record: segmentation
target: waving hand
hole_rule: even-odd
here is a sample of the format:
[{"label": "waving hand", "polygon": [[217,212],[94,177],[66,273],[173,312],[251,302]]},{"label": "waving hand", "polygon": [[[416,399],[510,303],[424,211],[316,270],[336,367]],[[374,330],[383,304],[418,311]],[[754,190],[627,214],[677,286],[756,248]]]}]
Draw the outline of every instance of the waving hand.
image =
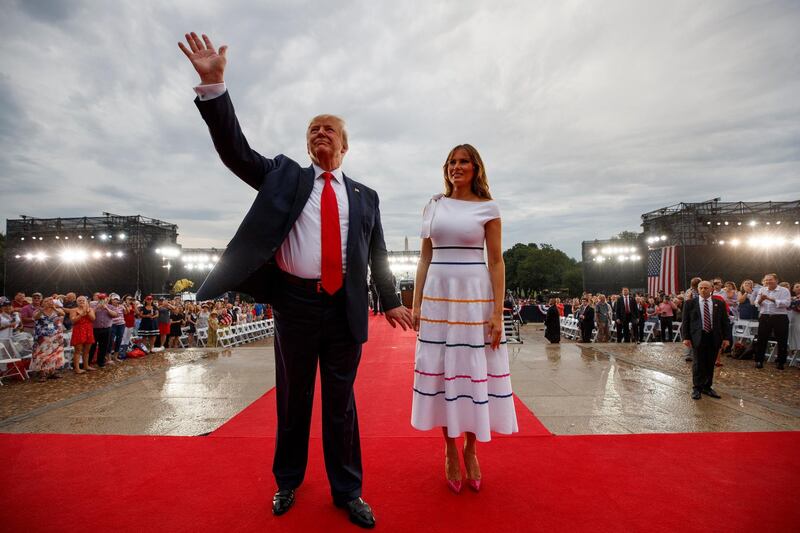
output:
[{"label": "waving hand", "polygon": [[181,42],[177,43],[179,47],[188,58],[199,75],[202,84],[207,84],[222,83],[224,80],[224,71],[226,64],[226,57],[227,45],[221,46],[217,52],[207,35],[202,34],[202,41],[195,32],[185,34],[185,38],[189,48]]}]

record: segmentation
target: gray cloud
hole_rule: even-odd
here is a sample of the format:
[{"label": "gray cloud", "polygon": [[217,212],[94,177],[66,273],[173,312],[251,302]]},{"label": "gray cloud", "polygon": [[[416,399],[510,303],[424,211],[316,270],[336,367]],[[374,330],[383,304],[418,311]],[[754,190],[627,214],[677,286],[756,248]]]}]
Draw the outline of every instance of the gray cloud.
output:
[{"label": "gray cloud", "polygon": [[638,228],[641,213],[666,205],[721,196],[725,200],[796,200],[800,173],[800,64],[796,59],[800,4],[790,1],[705,3],[640,1],[590,2],[502,2],[453,1],[385,4],[376,2],[157,2],[17,2],[4,9],[0,101],[0,213],[45,216],[97,215],[101,211],[152,216],[179,224],[182,242],[188,246],[224,246],[255,195],[220,164],[192,100],[196,75],[175,44],[187,30],[203,31],[229,48],[228,85],[250,144],[266,155],[284,153],[306,164],[304,134],[307,118],[322,111],[345,115],[352,140],[344,171],[379,191],[388,246],[399,249],[406,234],[415,246],[422,206],[441,188],[441,162],[452,145],[469,141],[480,149],[504,217],[504,243],[549,242],[577,257],[581,240],[599,238]]}]

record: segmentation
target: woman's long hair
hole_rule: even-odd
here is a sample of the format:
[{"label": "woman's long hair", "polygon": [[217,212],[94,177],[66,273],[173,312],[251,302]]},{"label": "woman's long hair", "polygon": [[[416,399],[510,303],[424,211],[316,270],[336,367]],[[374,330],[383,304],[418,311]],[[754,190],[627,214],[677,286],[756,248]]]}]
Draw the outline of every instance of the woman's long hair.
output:
[{"label": "woman's long hair", "polygon": [[489,190],[488,181],[483,162],[479,153],[471,144],[460,144],[451,149],[443,165],[443,171],[445,190],[445,196],[450,197],[453,191],[453,186],[448,177],[448,164],[456,151],[462,149],[468,153],[474,168],[473,179],[471,185],[471,191],[479,197],[491,200],[492,198]]}]

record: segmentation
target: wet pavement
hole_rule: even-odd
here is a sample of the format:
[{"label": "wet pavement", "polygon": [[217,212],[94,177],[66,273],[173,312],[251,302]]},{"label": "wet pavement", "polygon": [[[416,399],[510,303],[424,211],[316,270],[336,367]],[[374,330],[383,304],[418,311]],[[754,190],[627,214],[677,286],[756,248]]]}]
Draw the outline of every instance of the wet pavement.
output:
[{"label": "wet pavement", "polygon": [[590,434],[800,430],[800,368],[794,367],[779,372],[772,363],[757,371],[751,362],[724,358],[722,367],[716,369],[714,387],[723,397],[719,400],[704,396],[698,402],[691,399],[691,364],[684,361],[684,347],[679,343],[621,344],[582,344],[571,342],[551,345],[544,340],[542,325],[530,324],[522,327],[523,345],[510,345],[512,381],[515,392],[549,430],[557,434]]},{"label": "wet pavement", "polygon": [[[800,430],[800,369],[794,366],[780,373],[771,365],[757,372],[750,361],[723,360],[726,365],[716,371],[715,388],[724,397],[719,401],[704,396],[700,401],[690,400],[691,367],[683,358],[683,347],[678,344],[599,344],[583,345],[570,342],[550,346],[544,339],[541,325],[532,324],[522,327],[523,345],[509,345],[513,388],[515,392],[552,433],[561,434]],[[64,379],[44,383],[8,381],[0,390],[0,432],[184,435],[200,435],[214,430],[274,386],[274,365],[271,339],[229,350],[213,349],[191,349],[164,352],[84,375],[65,374]]]}]

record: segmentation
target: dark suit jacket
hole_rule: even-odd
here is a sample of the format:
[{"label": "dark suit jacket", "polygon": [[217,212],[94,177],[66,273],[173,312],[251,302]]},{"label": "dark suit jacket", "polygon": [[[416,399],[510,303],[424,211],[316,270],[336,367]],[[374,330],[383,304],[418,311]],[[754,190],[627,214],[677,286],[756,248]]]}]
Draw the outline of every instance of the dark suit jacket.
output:
[{"label": "dark suit jacket", "polygon": [[[623,320],[625,317],[625,307],[624,298],[621,294],[615,303],[614,310],[614,320]],[[636,300],[634,295],[629,295],[629,299],[630,317],[632,321],[638,317],[638,312]]]},{"label": "dark suit jacket", "polygon": [[578,317],[582,314],[584,315],[583,321],[579,318],[579,323],[580,321],[582,327],[588,328],[589,326],[594,327],[595,311],[591,306],[587,306],[582,313],[580,312],[580,307],[577,313]]},{"label": "dark suit jacket", "polygon": [[547,310],[544,322],[545,326],[545,337],[552,342],[557,342],[560,338],[560,316],[556,305],[552,305]]},{"label": "dark suit jacket", "polygon": [[[225,165],[235,174],[258,192],[254,201],[219,261],[198,290],[197,298],[202,300],[216,297],[231,290],[247,293],[260,302],[271,302],[280,279],[280,273],[274,261],[275,254],[289,233],[311,194],[314,181],[314,167],[304,167],[282,154],[272,159],[264,157],[250,147],[239,125],[230,97],[227,91],[220,97],[205,101],[194,100],[208,127],[215,147]],[[368,303],[367,288],[367,266],[369,262],[385,310],[399,306],[388,262],[380,217],[378,196],[375,191],[344,176],[349,204],[349,224],[346,253],[347,261],[344,285],[348,323],[356,342],[366,342],[367,336]]]},{"label": "dark suit jacket", "polygon": [[[702,300],[698,296],[684,302],[681,327],[681,335],[684,340],[691,340],[693,348],[697,348],[700,345],[702,337],[703,325],[702,315],[699,307]],[[725,304],[718,299],[712,298],[712,327],[713,343],[716,351],[721,346],[723,338],[731,342],[731,334],[730,321],[727,313]]]}]

